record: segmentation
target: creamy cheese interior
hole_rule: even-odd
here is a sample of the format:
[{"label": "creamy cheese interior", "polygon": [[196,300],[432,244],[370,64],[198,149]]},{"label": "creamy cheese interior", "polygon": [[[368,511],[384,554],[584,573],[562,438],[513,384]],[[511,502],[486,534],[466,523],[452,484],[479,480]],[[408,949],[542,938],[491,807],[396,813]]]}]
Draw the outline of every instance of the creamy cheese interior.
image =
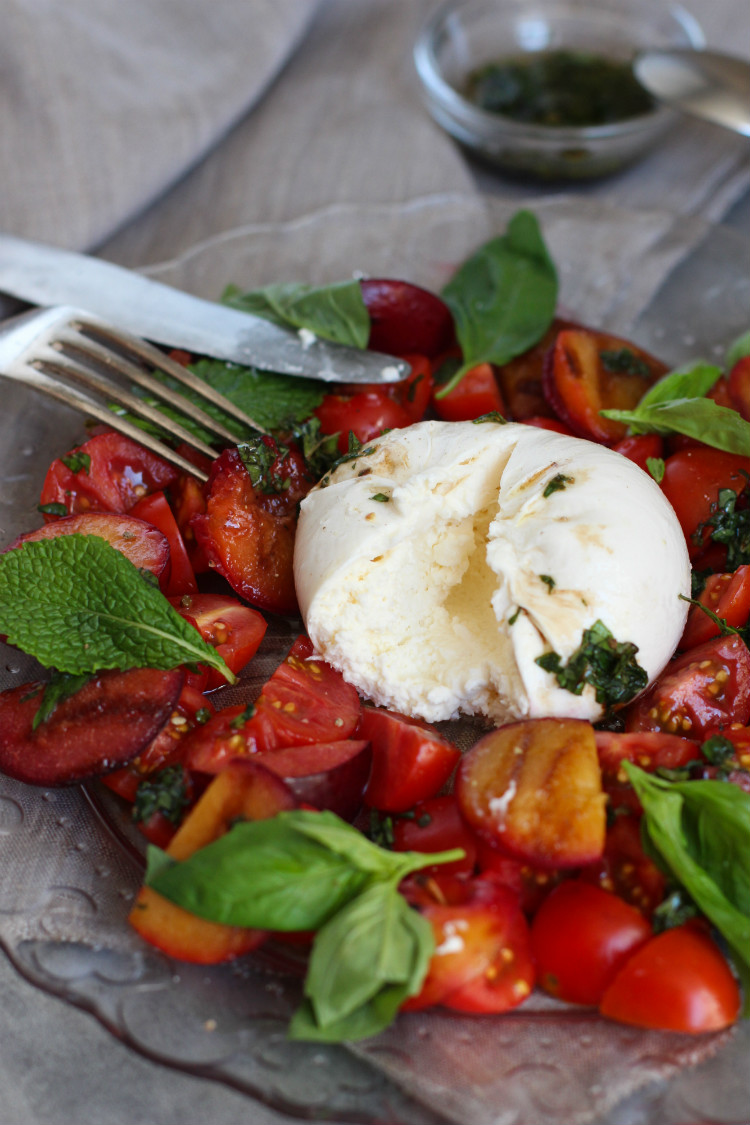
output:
[{"label": "creamy cheese interior", "polygon": [[684,538],[672,509],[650,477],[622,456],[596,444],[517,424],[427,422],[388,434],[367,447],[373,451],[343,465],[303,500],[297,535],[294,579],[308,634],[318,651],[367,697],[377,703],[433,722],[466,714],[481,714],[498,723],[523,716],[564,715],[596,719],[602,710],[589,686],[579,697],[559,687],[554,677],[535,664],[536,657],[552,649],[566,660],[581,644],[582,631],[601,619],[617,640],[638,644],[638,660],[652,679],[667,662],[683,630],[687,606],[677,595],[690,593],[690,570]]}]

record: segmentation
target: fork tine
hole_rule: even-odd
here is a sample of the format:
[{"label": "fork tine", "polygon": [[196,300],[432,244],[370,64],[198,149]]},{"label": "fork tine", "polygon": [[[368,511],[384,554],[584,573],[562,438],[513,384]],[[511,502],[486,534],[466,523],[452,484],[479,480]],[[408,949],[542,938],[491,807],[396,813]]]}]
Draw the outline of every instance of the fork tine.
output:
[{"label": "fork tine", "polygon": [[[81,319],[74,326],[84,333],[94,344],[103,340],[105,348],[125,348],[138,359],[170,376],[250,429],[265,435],[268,431],[231,401],[181,364],[147,342],[124,333],[116,332],[101,324]],[[156,380],[148,380],[148,389],[158,396],[193,415],[195,406]],[[228,433],[230,441],[237,441],[239,437],[222,427],[219,436],[225,438]],[[212,419],[206,428],[221,426]],[[108,363],[111,359],[111,352],[104,352]]]},{"label": "fork tine", "polygon": [[[64,385],[37,368],[25,364],[22,368],[16,367],[11,375],[4,371],[0,373],[15,381],[21,382],[74,409],[87,416],[95,418],[142,445],[183,471],[203,482],[207,481],[208,475],[174,450],[153,436],[122,417],[113,413],[109,408],[71,387]],[[213,457],[214,451],[208,450]]]}]

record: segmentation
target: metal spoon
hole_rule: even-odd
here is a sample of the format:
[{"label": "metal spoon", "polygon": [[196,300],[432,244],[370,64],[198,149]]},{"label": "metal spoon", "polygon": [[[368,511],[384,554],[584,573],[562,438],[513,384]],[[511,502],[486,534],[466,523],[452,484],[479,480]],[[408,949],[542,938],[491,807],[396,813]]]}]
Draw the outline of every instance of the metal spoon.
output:
[{"label": "metal spoon", "polygon": [[653,49],[640,52],[634,62],[635,74],[642,85],[657,99],[687,113],[709,121],[746,136],[750,136],[750,61],[712,51],[687,49]]}]

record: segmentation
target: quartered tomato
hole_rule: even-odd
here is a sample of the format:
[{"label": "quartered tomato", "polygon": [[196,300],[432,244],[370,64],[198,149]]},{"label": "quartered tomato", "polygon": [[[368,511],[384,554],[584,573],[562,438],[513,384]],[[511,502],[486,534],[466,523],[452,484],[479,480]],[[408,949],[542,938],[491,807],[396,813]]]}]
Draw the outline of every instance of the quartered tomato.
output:
[{"label": "quartered tomato", "polygon": [[364,705],[358,731],[359,735],[371,742],[373,757],[372,770],[364,798],[368,806],[387,812],[406,812],[418,803],[436,795],[448,780],[460,759],[460,751],[443,737],[430,725],[395,712]]},{"label": "quartered tomato", "polygon": [[454,325],[452,315],[447,305],[435,294],[410,283],[394,279],[367,278],[360,281],[362,296],[370,317],[371,326],[368,347],[373,350],[399,356],[414,352],[433,358],[454,343]]},{"label": "quartered tomato", "polygon": [[[698,599],[701,605],[706,607],[723,620],[730,627],[736,628],[746,625],[750,616],[750,565],[742,565],[733,572],[715,574],[708,576],[705,586]],[[720,634],[720,626],[698,606],[693,605],[690,610],[679,648],[686,651]]]},{"label": "quartered tomato", "polygon": [[482,363],[468,371],[454,389],[441,396],[439,384],[436,386],[433,398],[433,406],[440,419],[447,421],[460,421],[473,420],[485,414],[496,412],[504,416],[505,406],[495,375],[493,366],[488,363]]},{"label": "quartered tomato", "polygon": [[481,1013],[499,1013],[516,1007],[528,997],[534,986],[535,970],[530,948],[528,925],[520,909],[517,896],[509,888],[481,878],[465,880],[437,875],[422,883],[422,890],[415,903],[432,926],[436,947],[420,993],[402,1006],[407,1010],[417,1010],[434,1005],[440,1005],[464,1012]]},{"label": "quartered tomato", "polygon": [[197,593],[197,584],[194,571],[183,539],[172,511],[163,492],[161,490],[148,495],[136,503],[129,513],[156,527],[167,539],[169,546],[169,576],[164,591],[166,595],[178,597]]},{"label": "quartered tomato", "polygon": [[726,488],[739,493],[745,489],[750,468],[750,458],[704,446],[694,446],[674,453],[666,459],[661,487],[676,513],[686,538],[691,557],[695,557],[710,538],[710,528],[704,527],[702,531],[697,531],[712,514],[712,506],[717,503],[719,491]]},{"label": "quartered tomato", "polygon": [[[111,430],[93,437],[50,465],[42,488],[40,504],[43,508],[49,505],[60,505],[70,514],[92,511],[127,512],[146,494],[165,488],[177,478],[178,472],[173,466],[130,439]],[[62,512],[45,512],[45,518],[53,518]]]},{"label": "quartered tomato", "polygon": [[649,773],[661,769],[680,769],[700,759],[699,743],[684,737],[659,731],[646,730],[627,733],[604,731],[595,731],[596,747],[602,774],[602,784],[608,796],[610,808],[626,808],[639,814],[641,810],[640,802],[621,764],[625,761],[632,762]]},{"label": "quartered tomato", "polygon": [[207,554],[210,563],[229,583],[238,594],[255,606],[280,614],[292,614],[297,608],[293,574],[293,554],[298,502],[314,483],[307,475],[301,457],[294,450],[281,455],[272,438],[267,438],[261,443],[268,452],[267,464],[260,469],[261,478],[256,484],[237,449],[227,449],[215,460],[207,488],[205,513],[193,515],[191,522],[197,541]]},{"label": "quartered tomato", "polygon": [[581,871],[581,878],[597,884],[635,906],[645,917],[650,917],[655,909],[663,900],[666,888],[665,876],[643,850],[639,816],[620,811],[606,831],[603,858],[597,863]]},{"label": "quartered tomato", "polygon": [[[233,673],[239,673],[256,653],[267,629],[267,623],[260,613],[231,596],[214,594],[198,593],[170,599],[177,610],[195,625],[204,640],[215,647]],[[210,690],[223,686],[226,682],[223,676],[214,669],[208,669],[207,681],[204,690]]]},{"label": "quartered tomato", "polygon": [[605,992],[600,1005],[600,1013],[614,1020],[644,1028],[696,1033],[719,1030],[733,1024],[740,1013],[740,994],[738,984],[719,948],[700,925],[688,924],[664,931],[644,944],[627,960]]},{"label": "quartered tomato", "polygon": [[209,773],[219,772],[234,758],[278,748],[350,739],[357,726],[360,714],[360,702],[356,690],[344,681],[340,674],[324,662],[313,657],[311,644],[307,638],[299,638],[284,661],[266,683],[255,705],[225,707],[202,728],[192,733],[186,751],[186,763],[194,770]]},{"label": "quartered tomato", "polygon": [[750,720],[750,652],[738,634],[716,638],[689,650],[670,663],[650,688],[626,709],[626,730],[631,731],[649,730],[676,733],[701,741],[710,728],[725,723],[738,722],[744,724]]},{"label": "quartered tomato", "polygon": [[425,868],[442,874],[462,872],[468,874],[474,871],[477,855],[477,841],[461,816],[455,797],[450,794],[430,798],[416,805],[407,814],[395,817],[393,821],[393,847],[395,851],[415,851],[430,853],[459,848],[464,851],[464,858],[448,864],[436,865],[433,869]]},{"label": "quartered tomato", "polygon": [[378,436],[385,430],[403,428],[411,424],[412,419],[404,407],[384,390],[367,390],[351,395],[330,394],[325,396],[321,404],[314,412],[320,423],[321,431],[325,434],[339,433],[338,447],[341,454],[348,451],[348,433],[353,432],[360,442],[364,443]]},{"label": "quartered tomato", "polygon": [[579,328],[560,331],[545,360],[543,383],[545,397],[557,416],[581,437],[606,444],[613,444],[625,437],[627,427],[622,423],[604,418],[600,412],[606,409],[633,409],[652,383],[667,372],[666,365],[629,341],[597,331]]},{"label": "quartered tomato", "polygon": [[619,969],[634,951],[652,936],[651,926],[640,911],[616,895],[590,883],[578,880],[569,880],[562,883],[547,896],[534,917],[531,927],[531,947],[536,963],[539,983],[544,990],[562,1001],[592,1006],[598,1005],[606,989]]}]

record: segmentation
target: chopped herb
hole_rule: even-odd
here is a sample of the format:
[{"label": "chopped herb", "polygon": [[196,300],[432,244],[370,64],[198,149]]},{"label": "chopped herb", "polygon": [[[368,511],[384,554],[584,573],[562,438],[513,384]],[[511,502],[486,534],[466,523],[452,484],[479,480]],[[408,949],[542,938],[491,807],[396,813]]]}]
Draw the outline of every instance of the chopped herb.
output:
[{"label": "chopped herb", "polygon": [[255,706],[251,703],[247,703],[243,712],[233,718],[230,723],[231,730],[241,730],[246,724],[255,715]]},{"label": "chopped herb", "polygon": [[717,625],[722,636],[735,635],[740,636],[747,643],[750,638],[750,623],[738,628],[729,625],[727,621],[711,610],[701,602],[693,598],[688,598],[680,593],[679,598],[697,607]]},{"label": "chopped herb", "polygon": [[390,496],[384,493],[377,493],[370,497],[371,501],[382,502],[390,502],[391,498]]},{"label": "chopped herb", "polygon": [[698,916],[699,912],[697,907],[683,887],[674,887],[654,910],[651,919],[654,932],[659,933],[683,924]]},{"label": "chopped herb", "polygon": [[539,575],[540,580],[548,586],[548,593],[551,594],[556,585],[555,579],[548,575]]},{"label": "chopped herb", "polygon": [[564,666],[558,653],[550,652],[535,659],[538,665],[555,676],[560,686],[575,695],[580,695],[587,683],[594,688],[597,702],[605,706],[627,702],[647,686],[648,678],[647,673],[636,661],[637,646],[631,642],[617,642],[607,627],[599,620],[583,632],[581,644]]},{"label": "chopped herb", "polygon": [[64,517],[69,514],[68,509],[65,504],[58,502],[53,502],[46,504],[41,504],[37,505],[37,510],[42,514]]},{"label": "chopped herb", "polygon": [[617,374],[630,374],[648,378],[651,373],[647,363],[627,347],[613,350],[604,350],[599,353],[599,357],[605,370]]},{"label": "chopped herb", "polygon": [[718,734],[706,740],[701,747],[701,752],[706,759],[712,764],[717,765],[725,765],[730,759],[733,761],[737,750],[731,740],[722,735]]},{"label": "chopped herb", "polygon": [[713,542],[727,545],[726,571],[733,571],[742,565],[750,563],[750,508],[743,493],[739,493],[731,489],[720,489],[717,500],[711,507],[712,514],[698,526],[692,537],[694,542],[698,543],[702,542],[704,529],[711,528],[710,537]]},{"label": "chopped herb", "polygon": [[348,448],[347,452],[337,459],[333,467],[335,469],[338,465],[357,460],[359,457],[371,455],[375,450],[374,446],[363,447],[363,444],[352,431],[349,431],[348,438]]},{"label": "chopped herb", "polygon": [[691,595],[694,599],[699,597],[705,588],[708,577],[713,573],[711,569],[700,570],[700,571],[693,569],[691,573]]},{"label": "chopped herb", "polygon": [[367,835],[372,842],[381,847],[392,850],[395,842],[393,823],[393,816],[386,814],[382,814],[375,809],[370,809],[369,825]]},{"label": "chopped herb", "polygon": [[53,668],[51,679],[44,686],[41,701],[32,723],[32,729],[36,730],[39,726],[50,718],[58,705],[73,695],[92,678],[89,673],[76,674],[62,673]]},{"label": "chopped herb", "polygon": [[479,424],[487,422],[498,424],[507,424],[507,421],[499,411],[490,411],[472,420],[474,424]]},{"label": "chopped herb", "polygon": [[319,419],[314,415],[292,428],[292,436],[299,445],[305,462],[311,473],[316,479],[325,475],[338,458],[338,433],[330,434],[325,434],[321,432]]},{"label": "chopped herb", "polygon": [[521,607],[519,606],[516,610],[511,616],[508,620],[508,625],[512,626],[518,618],[521,612]]},{"label": "chopped herb", "polygon": [[407,391],[406,398],[409,403],[413,403],[415,400],[417,388],[418,384],[424,379],[424,375],[420,374],[410,382]]},{"label": "chopped herb", "polygon": [[194,716],[195,722],[199,725],[203,725],[208,722],[212,715],[212,712],[206,707],[201,707],[196,711]]},{"label": "chopped herb", "polygon": [[661,483],[663,479],[665,470],[665,461],[661,458],[648,457],[646,462],[649,473],[657,483]]},{"label": "chopped herb", "polygon": [[184,768],[179,764],[175,764],[158,771],[141,782],[138,787],[132,811],[132,819],[137,822],[147,822],[157,811],[173,824],[179,823],[183,812],[189,803]]},{"label": "chopped herb", "polygon": [[290,478],[281,476],[280,469],[282,460],[288,452],[286,448],[277,444],[271,437],[259,436],[237,446],[242,462],[249,474],[254,488],[266,494],[282,493],[290,487]]},{"label": "chopped herb", "polygon": [[567,485],[574,482],[574,478],[561,473],[558,473],[549,481],[543,492],[543,498],[547,498],[557,491],[564,490]]},{"label": "chopped herb", "polygon": [[88,476],[91,463],[91,458],[89,454],[76,450],[69,454],[60,458],[61,462],[74,474],[82,473]]}]

